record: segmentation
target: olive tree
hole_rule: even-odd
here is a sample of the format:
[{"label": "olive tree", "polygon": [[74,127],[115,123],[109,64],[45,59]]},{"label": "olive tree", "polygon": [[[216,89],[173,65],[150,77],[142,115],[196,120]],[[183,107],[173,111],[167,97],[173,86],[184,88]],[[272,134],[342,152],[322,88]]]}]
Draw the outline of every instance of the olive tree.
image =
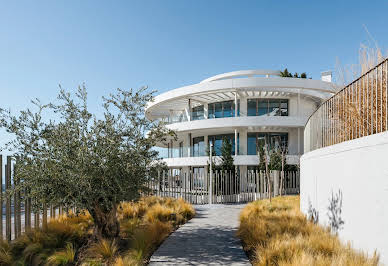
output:
[{"label": "olive tree", "polygon": [[1,126],[15,137],[5,147],[13,151],[15,162],[15,187],[13,192],[26,190],[26,196],[34,199],[34,209],[41,209],[44,205],[49,204],[88,210],[94,220],[94,237],[99,238],[116,238],[120,230],[116,214],[117,206],[121,201],[136,200],[148,188],[144,185],[152,170],[158,157],[158,152],[152,149],[157,141],[165,141],[168,135],[175,135],[162,125],[149,121],[145,116],[146,103],[153,100],[153,93],[147,93],[145,88],[127,91],[118,89],[115,93],[103,99],[103,113],[99,118],[88,110],[86,89],[82,85],[74,95],[61,89],[56,102],[44,105],[37,100],[33,101],[36,111],[28,109],[15,116],[8,110],[1,110]]}]

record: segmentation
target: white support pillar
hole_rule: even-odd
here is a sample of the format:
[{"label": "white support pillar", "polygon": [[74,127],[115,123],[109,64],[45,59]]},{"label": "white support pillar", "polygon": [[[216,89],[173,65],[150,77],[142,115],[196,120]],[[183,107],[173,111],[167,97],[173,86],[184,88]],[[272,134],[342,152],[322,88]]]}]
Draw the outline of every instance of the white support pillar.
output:
[{"label": "white support pillar", "polygon": [[237,92],[235,92],[235,98],[234,102],[235,106],[235,117],[239,116],[238,115],[238,103],[237,96]]},{"label": "white support pillar", "polygon": [[208,119],[208,103],[204,103],[204,119]]},{"label": "white support pillar", "polygon": [[191,121],[191,99],[188,99],[188,104],[186,110],[187,121]]},{"label": "white support pillar", "polygon": [[235,130],[235,156],[239,155],[238,154],[238,133],[236,128]]},{"label": "white support pillar", "polygon": [[187,137],[188,137],[187,141],[188,145],[188,152],[187,157],[192,157],[192,150],[191,152],[192,146],[191,133],[188,133]]}]

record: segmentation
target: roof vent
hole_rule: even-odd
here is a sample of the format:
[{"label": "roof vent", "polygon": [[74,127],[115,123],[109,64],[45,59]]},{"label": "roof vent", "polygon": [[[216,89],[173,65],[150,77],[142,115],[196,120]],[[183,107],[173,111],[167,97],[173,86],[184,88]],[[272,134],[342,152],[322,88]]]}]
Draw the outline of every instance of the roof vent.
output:
[{"label": "roof vent", "polygon": [[332,82],[332,72],[330,71],[323,71],[325,72],[321,72],[321,80],[327,82]]}]

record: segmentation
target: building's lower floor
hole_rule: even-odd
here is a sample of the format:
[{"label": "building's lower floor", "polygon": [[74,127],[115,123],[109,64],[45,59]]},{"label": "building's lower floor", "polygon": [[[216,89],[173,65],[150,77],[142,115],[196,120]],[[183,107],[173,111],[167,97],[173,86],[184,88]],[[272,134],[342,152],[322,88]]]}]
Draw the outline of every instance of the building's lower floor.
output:
[{"label": "building's lower floor", "polygon": [[296,128],[284,127],[247,127],[245,128],[234,128],[236,129],[227,128],[215,130],[208,130],[189,132],[177,132],[177,139],[168,141],[163,148],[159,148],[160,155],[169,168],[176,168],[178,169],[192,167],[206,167],[209,163],[209,156],[210,144],[213,148],[213,155],[217,157],[221,155],[221,149],[223,142],[227,140],[232,145],[231,154],[234,159],[234,165],[241,167],[248,167],[260,164],[258,155],[260,146],[267,145],[268,150],[277,150],[282,149],[286,154],[286,163],[294,165],[299,164],[299,159],[303,152],[303,128],[295,127]]}]

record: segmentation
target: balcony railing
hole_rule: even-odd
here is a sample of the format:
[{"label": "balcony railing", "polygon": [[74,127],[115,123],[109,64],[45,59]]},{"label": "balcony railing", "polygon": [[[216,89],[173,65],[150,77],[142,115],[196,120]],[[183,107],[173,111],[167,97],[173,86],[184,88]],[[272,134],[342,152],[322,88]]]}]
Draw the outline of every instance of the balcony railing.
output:
[{"label": "balcony railing", "polygon": [[385,60],[349,84],[336,94],[322,104],[307,122],[304,133],[305,151],[306,152],[354,139],[382,132],[388,130],[388,81],[387,77],[388,71],[388,59]]}]

